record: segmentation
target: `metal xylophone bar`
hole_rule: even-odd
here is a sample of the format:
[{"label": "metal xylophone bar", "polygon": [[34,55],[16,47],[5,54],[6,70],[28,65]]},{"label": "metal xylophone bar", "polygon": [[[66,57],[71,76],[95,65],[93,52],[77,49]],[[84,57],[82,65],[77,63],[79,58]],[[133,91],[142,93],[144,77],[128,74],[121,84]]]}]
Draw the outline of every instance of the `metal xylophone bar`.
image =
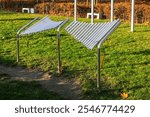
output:
[{"label": "metal xylophone bar", "polygon": [[65,30],[77,40],[79,41],[85,46],[89,49],[93,49],[97,44],[98,46],[98,55],[97,76],[97,88],[100,88],[100,48],[102,44],[116,28],[120,25],[121,21],[118,19],[111,22],[103,23],[88,23],[84,22],[74,21],[65,28]]}]

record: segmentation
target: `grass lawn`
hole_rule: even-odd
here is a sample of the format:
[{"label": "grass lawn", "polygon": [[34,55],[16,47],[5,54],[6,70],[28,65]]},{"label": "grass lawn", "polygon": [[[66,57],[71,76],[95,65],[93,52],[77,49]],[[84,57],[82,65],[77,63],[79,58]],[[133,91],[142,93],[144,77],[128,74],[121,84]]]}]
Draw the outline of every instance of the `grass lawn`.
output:
[{"label": "grass lawn", "polygon": [[[102,56],[104,56],[104,63],[101,70],[101,82],[102,92],[98,94],[96,87],[97,52],[97,48],[89,50],[85,47],[79,42],[74,39],[64,30],[61,31],[61,57],[63,68],[63,77],[71,79],[71,78],[76,79],[81,83],[84,95],[88,99],[125,99],[125,97],[119,94],[124,93],[128,95],[126,99],[150,99],[150,26],[142,25],[136,25],[134,34],[130,32],[130,25],[127,23],[122,23],[117,29],[103,44],[101,50]],[[57,47],[56,30],[52,30],[39,33],[21,37],[20,44],[21,49],[20,54],[21,60],[19,64],[20,66],[24,66],[29,68],[33,68],[40,69],[44,71],[49,71],[53,75],[55,75],[57,71]],[[38,16],[43,17],[43,15],[35,14],[27,14],[13,13],[1,12],[0,15],[0,64],[7,65],[16,65],[16,33],[19,29],[33,18]],[[56,20],[61,20],[66,19],[66,17],[50,16],[51,19]],[[78,19],[81,21],[86,21],[90,22],[90,20],[84,19]],[[4,83],[0,83],[0,87],[2,87]],[[13,87],[16,81],[12,82]],[[26,45],[29,41],[29,46]],[[29,87],[32,86],[29,82]],[[14,98],[19,100],[19,97]],[[68,24],[73,20],[71,19]],[[5,90],[11,90],[10,88]]]},{"label": "grass lawn", "polygon": [[50,100],[63,99],[62,97],[54,92],[49,92],[43,89],[42,88],[39,84],[35,82],[31,82],[19,81],[10,80],[10,77],[5,74],[0,74],[0,100],[34,100],[32,99],[37,100]]}]

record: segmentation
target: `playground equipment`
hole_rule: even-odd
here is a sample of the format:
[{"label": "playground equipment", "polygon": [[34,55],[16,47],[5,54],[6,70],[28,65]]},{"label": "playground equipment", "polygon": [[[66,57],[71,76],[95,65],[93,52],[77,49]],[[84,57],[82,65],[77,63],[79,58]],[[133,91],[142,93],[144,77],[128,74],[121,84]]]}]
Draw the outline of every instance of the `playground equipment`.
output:
[{"label": "playground equipment", "polygon": [[116,28],[120,25],[121,21],[119,19],[111,22],[103,23],[95,23],[94,25],[94,0],[91,0],[92,4],[91,5],[91,23],[81,22],[75,20],[77,20],[76,13],[76,0],[74,0],[75,7],[74,8],[75,14],[74,18],[75,18],[73,22],[66,27],[65,30],[71,35],[79,41],[89,49],[93,49],[97,44],[98,48],[97,69],[97,87],[99,90],[100,86],[100,49],[102,44]]},{"label": "playground equipment", "polygon": [[33,33],[41,32],[46,30],[50,30],[56,28],[57,28],[57,32],[58,44],[58,72],[60,76],[62,71],[60,57],[60,30],[61,28],[69,19],[62,21],[56,22],[51,20],[51,18],[50,20],[48,16],[45,17],[37,22],[37,23],[34,24],[30,27],[25,30],[23,30],[38,19],[38,17],[34,19],[20,29],[17,33],[17,62],[19,62],[19,39],[21,35],[25,35]]},{"label": "playground equipment", "polygon": [[[89,49],[93,49],[96,45],[98,46],[98,50],[97,67],[97,88],[100,89],[100,49],[102,44],[119,25],[120,25],[121,21],[118,19],[111,22],[101,23],[95,23],[94,25],[94,0],[91,0],[91,23],[81,22],[77,21],[76,8],[77,10],[77,0],[74,0],[74,21],[68,25],[65,29],[67,32],[79,41]],[[38,18],[36,18],[20,29],[17,33],[17,62],[19,62],[19,38],[22,34],[23,35],[40,32],[46,30],[50,30],[56,28],[57,28],[58,48],[58,71],[60,76],[62,72],[60,57],[60,30],[63,25],[68,21],[68,19],[63,21],[57,22],[50,20],[49,17],[45,17],[24,31],[21,30],[23,30],[37,19]]]}]

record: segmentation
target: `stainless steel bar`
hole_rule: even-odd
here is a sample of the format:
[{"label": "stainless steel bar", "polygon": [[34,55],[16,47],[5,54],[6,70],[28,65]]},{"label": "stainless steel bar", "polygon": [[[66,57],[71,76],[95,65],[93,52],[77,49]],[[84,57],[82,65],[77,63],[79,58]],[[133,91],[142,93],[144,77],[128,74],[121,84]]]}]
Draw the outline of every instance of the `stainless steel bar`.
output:
[{"label": "stainless steel bar", "polygon": [[82,22],[82,24],[78,22],[75,22],[75,25],[69,30],[68,31],[71,35],[79,28],[77,27],[81,27],[79,26],[83,24]]},{"label": "stainless steel bar", "polygon": [[64,21],[59,25],[59,27],[57,29],[57,37],[58,41],[57,39],[58,45],[57,44],[58,53],[58,73],[60,77],[62,74],[62,65],[61,61],[60,48],[60,29],[70,20],[68,19]]},{"label": "stainless steel bar", "polygon": [[60,77],[62,74],[62,66],[60,58],[60,31],[58,31],[57,34],[58,42],[57,40],[58,44],[57,46],[58,54],[58,73]]},{"label": "stainless steel bar", "polygon": [[82,30],[82,26],[83,27],[88,24],[84,22],[85,23],[79,23],[78,27],[76,27],[72,33],[73,36],[77,33],[81,31]]},{"label": "stainless steel bar", "polygon": [[46,16],[31,26],[33,27],[40,23],[41,22],[49,16]]},{"label": "stainless steel bar", "polygon": [[57,31],[61,31],[59,30],[70,20],[68,19],[66,20],[65,20],[58,26]]},{"label": "stainless steel bar", "polygon": [[111,22],[109,22],[109,24],[105,27],[104,28],[102,32],[100,32],[100,34],[95,37],[95,41],[99,41],[99,39],[103,39],[102,38],[107,32],[108,31],[112,28],[110,27],[113,27],[115,23],[115,21]]},{"label": "stainless steel bar", "polygon": [[80,36],[76,37],[80,39],[78,40],[83,42],[90,33],[96,30],[96,27],[99,25],[95,24],[90,24],[84,32],[85,33],[78,35]]},{"label": "stainless steel bar", "polygon": [[112,29],[110,28],[113,28],[117,22],[117,20],[112,22],[107,26],[108,27],[104,29],[102,34],[99,35],[95,37],[96,42],[97,40],[97,45],[100,40],[98,39],[102,39],[107,33],[108,32]]},{"label": "stainless steel bar", "polygon": [[[99,35],[104,34],[102,33],[105,28],[109,23],[105,23],[107,24],[104,24],[101,26],[93,33],[87,38],[87,42],[86,43],[85,42],[86,46],[91,46],[89,44],[92,42],[90,41],[92,36],[92,40],[95,41],[96,41],[95,37],[97,37]],[[101,39],[100,37],[99,40]]]},{"label": "stainless steel bar", "polygon": [[114,19],[114,0],[111,0],[111,23]]},{"label": "stainless steel bar", "polygon": [[97,59],[98,59],[97,66],[97,88],[100,89],[100,48],[98,48],[98,52]]},{"label": "stainless steel bar", "polygon": [[40,17],[37,17],[35,18],[25,25],[21,28],[19,29],[21,30],[18,30],[17,34],[20,34],[21,31],[32,23]]},{"label": "stainless steel bar", "polygon": [[79,37],[82,33],[83,35],[86,30],[87,32],[88,25],[89,27],[88,23],[84,25],[79,29],[81,30],[77,30],[79,31],[75,33],[74,36],[76,38],[79,40],[78,35]]},{"label": "stainless steel bar", "polygon": [[17,64],[19,61],[19,36],[20,38],[19,34],[17,34],[16,39],[16,47],[17,45],[16,49],[17,59]]},{"label": "stainless steel bar", "polygon": [[131,32],[134,32],[134,18],[135,6],[135,0],[132,0],[132,4],[131,13]]},{"label": "stainless steel bar", "polygon": [[[83,44],[84,42],[87,47],[87,43],[90,41],[93,40],[95,36],[96,36],[99,31],[99,30],[103,28],[105,24],[99,24],[97,28],[93,31],[88,34],[85,38],[86,38],[83,42]],[[92,36],[92,39],[91,38]]]},{"label": "stainless steel bar", "polygon": [[100,42],[99,41],[98,47],[100,47],[100,46],[110,35],[110,33],[111,35],[113,31],[119,26],[121,22],[119,21],[118,21],[115,27],[114,27],[104,36]]},{"label": "stainless steel bar", "polygon": [[77,0],[74,0],[74,21],[78,20],[77,19]]},{"label": "stainless steel bar", "polygon": [[74,29],[72,27],[76,26],[77,22],[75,21],[71,23],[64,29],[67,30],[69,32]]},{"label": "stainless steel bar", "polygon": [[[120,20],[116,20],[118,21],[114,23],[116,24],[113,24],[109,29],[109,31],[108,29],[106,33],[105,31],[105,35],[101,35],[101,36],[97,38],[97,42],[98,41],[97,45],[99,42],[101,42],[102,39],[103,41],[103,39],[106,35],[108,37],[110,35],[111,33],[111,30],[112,32],[115,27],[118,28],[116,27],[120,24]],[[101,41],[100,39],[99,41],[98,38],[101,38]],[[110,34],[108,36],[107,35],[107,34]],[[109,32],[110,32],[110,33],[109,33]]]},{"label": "stainless steel bar", "polygon": [[94,22],[94,0],[91,0],[91,24],[95,23]]}]

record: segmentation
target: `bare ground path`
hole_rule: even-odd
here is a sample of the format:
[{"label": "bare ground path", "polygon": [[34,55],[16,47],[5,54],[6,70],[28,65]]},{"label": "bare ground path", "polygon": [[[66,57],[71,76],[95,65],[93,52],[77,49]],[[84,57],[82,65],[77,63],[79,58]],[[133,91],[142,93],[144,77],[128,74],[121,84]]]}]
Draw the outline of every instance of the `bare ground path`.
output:
[{"label": "bare ground path", "polygon": [[75,80],[70,80],[63,78],[59,78],[53,77],[55,78],[50,77],[48,73],[46,73],[36,70],[31,69],[27,69],[20,67],[11,67],[0,65],[0,74],[8,74],[11,78],[15,80],[30,81],[38,81],[43,87],[44,88],[50,91],[53,91],[59,94],[66,99],[82,99],[81,94],[81,89],[80,85],[75,82]]}]

